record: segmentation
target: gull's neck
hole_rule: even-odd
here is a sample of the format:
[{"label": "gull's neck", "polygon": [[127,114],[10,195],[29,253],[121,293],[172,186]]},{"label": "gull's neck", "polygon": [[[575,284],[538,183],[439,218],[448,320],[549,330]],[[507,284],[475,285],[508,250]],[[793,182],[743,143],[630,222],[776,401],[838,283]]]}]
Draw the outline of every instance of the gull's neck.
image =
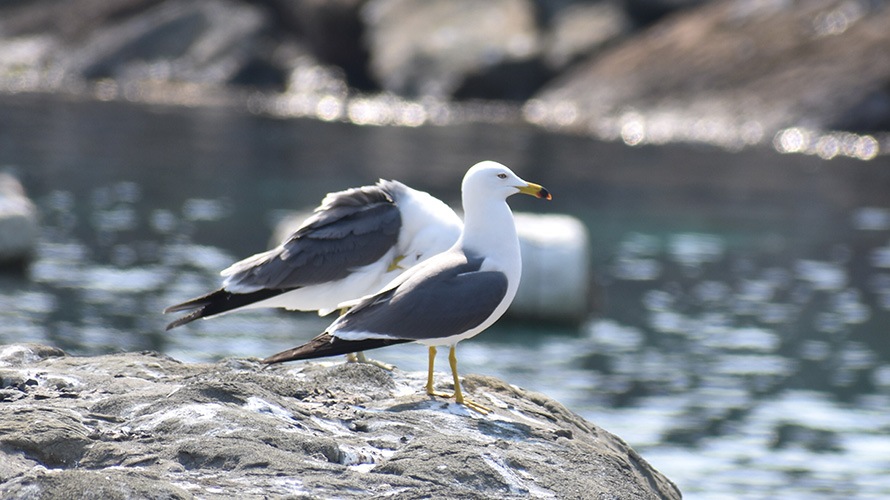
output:
[{"label": "gull's neck", "polygon": [[503,264],[510,267],[520,265],[519,244],[512,213],[505,199],[463,199],[464,213],[464,230],[459,243],[465,251],[477,254],[491,256],[498,260],[503,260]]}]

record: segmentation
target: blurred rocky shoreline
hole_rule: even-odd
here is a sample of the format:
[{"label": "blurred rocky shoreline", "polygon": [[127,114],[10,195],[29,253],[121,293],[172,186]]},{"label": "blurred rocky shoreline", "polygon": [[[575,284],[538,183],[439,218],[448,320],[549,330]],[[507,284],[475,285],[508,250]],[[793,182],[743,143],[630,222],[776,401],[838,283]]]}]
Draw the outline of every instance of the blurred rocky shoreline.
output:
[{"label": "blurred rocky shoreline", "polygon": [[709,143],[732,149],[770,143],[783,152],[808,152],[827,158],[840,155],[869,159],[884,149],[890,119],[890,3],[883,0],[601,0],[494,0],[485,2],[441,0],[262,0],[258,1],[212,0],[189,2],[182,0],[40,0],[0,5],[0,92],[63,92],[99,98],[192,105],[236,102],[260,113],[349,121],[359,124],[402,125],[453,123],[468,120],[519,122],[636,145],[675,142]]}]

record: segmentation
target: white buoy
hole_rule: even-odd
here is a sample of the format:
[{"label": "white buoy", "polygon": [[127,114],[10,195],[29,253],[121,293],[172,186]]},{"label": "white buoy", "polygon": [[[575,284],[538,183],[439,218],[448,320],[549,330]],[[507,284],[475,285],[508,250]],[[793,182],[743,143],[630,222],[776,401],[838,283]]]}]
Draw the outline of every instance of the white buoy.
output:
[{"label": "white buoy", "polygon": [[7,173],[0,173],[0,265],[25,265],[34,257],[38,229],[36,208],[32,201],[27,197],[21,184],[15,177]]},{"label": "white buoy", "polygon": [[591,291],[589,236],[586,227],[579,219],[567,215],[516,213],[515,218],[522,256],[522,274],[519,289],[508,313],[513,317],[569,323],[579,323],[588,317]]}]

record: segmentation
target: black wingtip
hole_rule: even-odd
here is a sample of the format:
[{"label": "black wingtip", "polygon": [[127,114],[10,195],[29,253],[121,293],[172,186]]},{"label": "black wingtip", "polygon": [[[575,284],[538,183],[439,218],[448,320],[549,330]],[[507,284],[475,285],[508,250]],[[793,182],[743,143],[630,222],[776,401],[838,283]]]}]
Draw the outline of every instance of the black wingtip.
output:
[{"label": "black wingtip", "polygon": [[225,295],[230,295],[221,289],[205,295],[166,308],[162,313],[167,314],[178,312],[194,310],[192,312],[168,324],[165,329],[167,331],[177,327],[191,322],[202,317],[212,315],[208,311],[213,305],[225,299]]},{"label": "black wingtip", "polygon": [[175,305],[170,306],[164,309],[163,313],[168,314],[176,312],[193,310],[203,308],[218,300],[229,293],[222,289],[212,292]]},{"label": "black wingtip", "polygon": [[303,345],[272,355],[261,361],[268,365],[290,361],[302,360],[341,355],[378,348],[412,341],[405,339],[367,339],[355,341],[342,340],[327,333],[323,333]]},{"label": "black wingtip", "polygon": [[172,329],[194,321],[203,317],[204,309],[200,309],[195,311],[188,315],[182,317],[170,323],[166,326],[165,330],[168,331]]},{"label": "black wingtip", "polygon": [[337,339],[331,336],[327,332],[322,334],[302,345],[277,353],[262,360],[262,362],[268,365],[290,361],[327,356],[325,347],[328,346]]},{"label": "black wingtip", "polygon": [[164,309],[165,314],[175,312],[195,310],[189,314],[170,323],[166,328],[166,331],[202,318],[214,316],[240,308],[284,293],[293,289],[264,289],[244,294],[232,293],[224,289],[220,289],[203,296]]},{"label": "black wingtip", "polygon": [[183,303],[168,307],[163,310],[163,314],[167,314],[193,308],[187,306],[191,301]]}]

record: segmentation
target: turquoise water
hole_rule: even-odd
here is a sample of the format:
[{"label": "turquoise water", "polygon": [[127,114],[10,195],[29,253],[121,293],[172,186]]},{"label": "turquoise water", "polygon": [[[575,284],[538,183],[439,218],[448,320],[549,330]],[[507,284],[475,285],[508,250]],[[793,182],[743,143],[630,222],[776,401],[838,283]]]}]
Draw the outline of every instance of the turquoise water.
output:
[{"label": "turquoise water", "polygon": [[[79,101],[35,95],[0,97],[0,163],[15,171],[40,209],[42,228],[38,258],[25,275],[0,274],[0,343],[29,341],[56,345],[76,354],[154,349],[191,362],[229,356],[264,356],[295,345],[319,333],[330,321],[310,314],[263,311],[231,315],[164,333],[162,308],[217,287],[219,269],[263,249],[282,211],[315,206],[325,192],[395,177],[456,204],[460,177],[468,166],[484,157],[501,161],[555,193],[551,204],[511,198],[515,210],[569,213],[584,221],[591,233],[594,290],[589,319],[576,327],[506,321],[458,348],[461,371],[490,375],[550,395],[597,424],[621,436],[681,488],[686,498],[882,498],[890,495],[890,159],[884,155],[868,162],[843,157],[830,161],[760,149],[731,154],[711,148],[676,146],[635,148],[543,133],[521,125],[463,125],[413,128],[366,127],[317,121],[272,119],[229,108],[181,108]],[[401,345],[374,352],[373,356],[408,370],[426,370],[423,346]]]}]

